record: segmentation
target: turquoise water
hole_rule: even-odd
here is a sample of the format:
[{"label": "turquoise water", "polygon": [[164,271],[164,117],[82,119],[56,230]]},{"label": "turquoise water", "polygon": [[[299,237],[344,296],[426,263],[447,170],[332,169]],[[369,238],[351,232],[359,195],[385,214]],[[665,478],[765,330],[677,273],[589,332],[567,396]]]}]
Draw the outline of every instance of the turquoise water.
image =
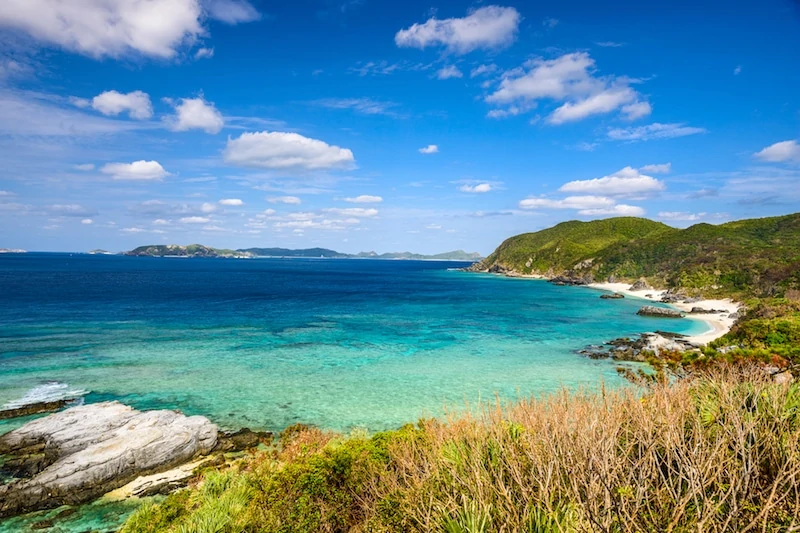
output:
[{"label": "turquoise water", "polygon": [[587,345],[658,328],[692,334],[706,330],[702,322],[638,317],[639,300],[600,300],[598,290],[555,286],[542,281],[513,279],[452,271],[459,263],[404,261],[264,259],[252,260],[165,259],[57,254],[0,255],[0,405],[46,391],[86,391],[85,402],[115,399],[139,408],[176,408],[188,414],[204,414],[225,428],[247,427],[278,430],[296,421],[344,431],[357,426],[377,431],[496,397],[510,399],[553,391],[561,387],[617,386],[621,383],[612,361],[593,361],[573,352]]}]

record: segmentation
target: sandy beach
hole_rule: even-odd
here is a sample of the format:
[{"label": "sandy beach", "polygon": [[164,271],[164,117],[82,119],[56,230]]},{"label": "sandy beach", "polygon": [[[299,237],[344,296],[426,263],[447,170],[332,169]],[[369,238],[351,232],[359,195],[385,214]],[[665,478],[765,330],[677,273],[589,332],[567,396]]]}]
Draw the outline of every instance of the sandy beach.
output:
[{"label": "sandy beach", "polygon": [[[704,345],[725,335],[736,321],[728,316],[738,311],[741,304],[728,299],[708,299],[690,303],[674,303],[670,305],[687,313],[694,307],[709,309],[724,310],[723,313],[686,315],[688,318],[705,322],[710,329],[704,333],[687,337],[686,340],[696,345]],[[667,291],[663,290],[649,289],[634,291],[629,290],[632,284],[626,283],[609,283],[593,283],[587,286],[600,290],[620,293],[626,296],[651,301],[659,301]]]}]

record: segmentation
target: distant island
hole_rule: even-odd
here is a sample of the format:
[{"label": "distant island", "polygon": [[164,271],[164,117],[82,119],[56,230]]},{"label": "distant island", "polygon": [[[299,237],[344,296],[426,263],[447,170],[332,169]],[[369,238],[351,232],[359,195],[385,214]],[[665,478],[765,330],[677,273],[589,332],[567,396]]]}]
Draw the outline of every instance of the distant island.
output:
[{"label": "distant island", "polygon": [[116,255],[112,252],[110,252],[106,250],[100,249],[95,249],[90,251],[89,250],[88,254],[93,255]]},{"label": "distant island", "polygon": [[23,249],[18,249],[0,248],[0,253],[27,253],[27,251]]},{"label": "distant island", "polygon": [[219,249],[197,244],[190,245],[147,245],[138,247],[122,254],[128,256],[161,257],[177,257],[234,258],[253,258],[260,257],[283,258],[349,258],[382,259],[431,260],[476,261],[482,259],[482,255],[476,252],[470,253],[460,250],[431,255],[419,254],[407,252],[396,252],[379,254],[375,252],[363,252],[356,254],[347,254],[324,248],[297,249],[273,248]]}]

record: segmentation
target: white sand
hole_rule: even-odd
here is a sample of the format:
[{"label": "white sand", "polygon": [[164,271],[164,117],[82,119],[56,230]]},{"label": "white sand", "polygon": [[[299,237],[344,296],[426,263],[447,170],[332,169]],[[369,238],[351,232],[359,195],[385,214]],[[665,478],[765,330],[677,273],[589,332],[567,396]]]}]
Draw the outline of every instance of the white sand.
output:
[{"label": "white sand", "polygon": [[[685,312],[689,312],[694,307],[709,309],[725,310],[722,313],[687,315],[687,318],[703,321],[709,326],[710,330],[702,334],[687,336],[686,340],[696,345],[704,345],[725,335],[731,328],[735,320],[727,317],[732,313],[737,312],[741,304],[728,299],[722,300],[702,300],[692,303],[675,303],[670,305]],[[627,297],[632,297],[659,302],[666,290],[651,290],[629,291],[631,284],[625,283],[592,283],[589,287],[606,291],[617,292],[623,294]]]}]

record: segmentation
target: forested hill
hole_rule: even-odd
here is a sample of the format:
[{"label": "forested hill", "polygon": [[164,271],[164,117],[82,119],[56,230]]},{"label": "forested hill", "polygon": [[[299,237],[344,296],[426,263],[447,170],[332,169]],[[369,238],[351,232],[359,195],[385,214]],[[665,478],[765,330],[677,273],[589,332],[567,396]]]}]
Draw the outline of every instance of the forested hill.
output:
[{"label": "forested hill", "polygon": [[587,222],[569,221],[538,232],[518,235],[507,239],[485,260],[473,266],[473,270],[542,275],[547,277],[564,276],[605,282],[609,277],[628,280],[645,277],[654,285],[730,295],[743,294],[762,296],[781,294],[787,289],[800,287],[800,213],[777,217],[743,220],[717,225],[701,223],[682,230],[642,218],[624,217]]}]

